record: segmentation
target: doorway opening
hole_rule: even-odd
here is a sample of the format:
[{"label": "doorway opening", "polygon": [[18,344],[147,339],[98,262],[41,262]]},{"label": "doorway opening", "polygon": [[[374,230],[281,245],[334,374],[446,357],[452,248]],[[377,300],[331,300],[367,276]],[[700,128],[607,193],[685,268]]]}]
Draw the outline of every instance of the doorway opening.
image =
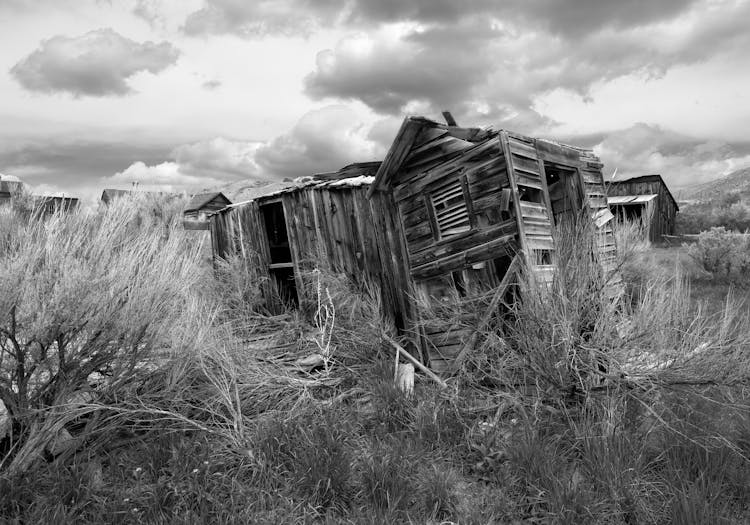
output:
[{"label": "doorway opening", "polygon": [[299,306],[299,301],[294,272],[293,262],[282,202],[278,201],[261,205],[260,210],[263,216],[270,259],[268,268],[274,285],[281,301],[287,306],[295,307]]}]

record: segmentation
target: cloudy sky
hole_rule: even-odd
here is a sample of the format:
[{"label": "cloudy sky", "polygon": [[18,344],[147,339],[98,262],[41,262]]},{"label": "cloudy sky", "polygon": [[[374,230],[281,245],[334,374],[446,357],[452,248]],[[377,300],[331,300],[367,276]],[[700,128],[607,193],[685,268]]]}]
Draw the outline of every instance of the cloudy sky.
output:
[{"label": "cloudy sky", "polygon": [[750,0],[274,0],[0,0],[0,172],[20,177],[40,192],[61,192],[92,198],[105,187],[140,187],[191,191],[248,179],[277,179],[336,169],[352,161],[381,160],[405,114],[419,114],[438,119],[442,109],[450,109],[460,125],[487,125],[591,147],[604,159],[606,175],[617,168],[619,177],[660,172],[674,188],[718,177],[750,163]]}]

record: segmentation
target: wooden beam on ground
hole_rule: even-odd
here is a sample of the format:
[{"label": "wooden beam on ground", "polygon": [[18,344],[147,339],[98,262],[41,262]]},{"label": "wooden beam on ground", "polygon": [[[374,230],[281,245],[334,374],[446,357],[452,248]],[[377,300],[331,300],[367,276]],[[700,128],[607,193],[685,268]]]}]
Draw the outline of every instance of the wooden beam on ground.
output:
[{"label": "wooden beam on ground", "polygon": [[447,388],[447,383],[439,377],[437,375],[415,358],[405,349],[398,343],[387,335],[383,333],[383,338],[391,344],[397,350],[399,355],[402,355],[410,361],[416,367],[437,383],[443,388]]},{"label": "wooden beam on ground", "polygon": [[488,308],[469,341],[464,346],[459,352],[453,362],[450,368],[451,373],[455,373],[458,370],[466,356],[475,346],[480,333],[484,330],[491,320],[500,302],[505,295],[509,286],[512,284],[520,268],[520,259],[517,253],[513,259],[495,292]]}]

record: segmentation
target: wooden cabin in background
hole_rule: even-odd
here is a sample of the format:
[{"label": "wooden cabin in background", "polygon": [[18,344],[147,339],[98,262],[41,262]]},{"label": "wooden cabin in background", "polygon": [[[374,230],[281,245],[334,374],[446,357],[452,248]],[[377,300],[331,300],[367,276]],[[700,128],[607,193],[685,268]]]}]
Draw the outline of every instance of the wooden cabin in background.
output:
[{"label": "wooden cabin in background", "polygon": [[427,325],[420,319],[426,306],[485,298],[502,282],[518,255],[541,282],[552,280],[556,251],[553,229],[556,222],[584,213],[597,225],[596,256],[606,271],[614,270],[616,248],[599,159],[588,150],[504,131],[444,125],[421,117],[407,117],[382,163],[354,164],[332,174],[273,185],[245,203],[235,204],[211,216],[210,225],[215,259],[233,254],[259,257],[265,272],[287,290],[304,286],[299,273],[312,253],[325,258],[333,268],[358,281],[369,280],[379,286],[385,313],[399,329],[415,335],[424,361],[437,371],[446,370],[470,338],[468,331],[450,322]]},{"label": "wooden cabin in background", "polygon": [[34,208],[35,212],[43,215],[44,216],[51,215],[58,212],[66,213],[75,211],[79,208],[80,202],[78,198],[61,196],[35,196],[33,200]]},{"label": "wooden cabin in background", "polygon": [[101,196],[100,200],[103,204],[108,205],[115,200],[123,197],[128,198],[136,196],[142,196],[146,195],[160,197],[176,198],[181,196],[183,194],[151,191],[147,191],[136,189],[132,190],[114,189],[104,189]]},{"label": "wooden cabin in background", "polygon": [[183,225],[186,230],[209,230],[208,217],[209,215],[222,209],[231,204],[231,202],[222,192],[207,192],[194,195],[183,212]]},{"label": "wooden cabin in background", "polygon": [[21,180],[14,176],[0,174],[0,205],[6,204],[10,204],[15,196],[23,192],[25,186]]},{"label": "wooden cabin in background", "polygon": [[679,210],[677,202],[669,190],[661,176],[656,173],[613,182],[608,187],[608,200],[610,208],[615,215],[622,220],[642,220],[648,227],[650,241],[655,242],[661,241],[664,235],[674,235],[676,215]]}]

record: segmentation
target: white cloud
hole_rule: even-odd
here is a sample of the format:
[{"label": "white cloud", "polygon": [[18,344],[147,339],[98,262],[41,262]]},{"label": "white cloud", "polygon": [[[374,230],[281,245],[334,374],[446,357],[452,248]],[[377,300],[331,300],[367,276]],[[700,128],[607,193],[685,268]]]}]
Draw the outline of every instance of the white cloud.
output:
[{"label": "white cloud", "polygon": [[11,68],[10,72],[23,87],[31,91],[46,93],[66,92],[76,96],[121,96],[133,92],[126,80],[140,72],[158,73],[177,62],[180,53],[173,45],[165,41],[159,43],[149,42],[139,43],[124,37],[110,28],[106,28],[89,32],[79,37],[55,36],[42,42],[39,48]]},{"label": "white cloud", "polygon": [[302,117],[290,132],[281,135],[271,140],[258,149],[255,159],[259,166],[270,175],[278,177],[292,177],[336,170],[352,162],[382,160],[386,149],[370,136],[373,127],[372,118],[356,111],[348,106],[335,105],[309,112]]},{"label": "white cloud", "polygon": [[124,170],[102,180],[105,185],[120,187],[129,186],[136,182],[142,188],[167,191],[194,191],[202,189],[215,188],[234,180],[260,178],[260,171],[253,157],[261,144],[253,142],[230,140],[220,136],[209,140],[181,145],[173,149],[169,156],[172,160],[149,165],[141,161],[134,162]]},{"label": "white cloud", "polygon": [[605,175],[611,173],[616,169],[618,179],[647,174],[660,173],[670,187],[679,187],[708,181],[750,165],[750,142],[736,143],[703,140],[656,126],[640,123],[626,129],[611,132],[594,147],[594,152],[601,157],[605,165]]}]

